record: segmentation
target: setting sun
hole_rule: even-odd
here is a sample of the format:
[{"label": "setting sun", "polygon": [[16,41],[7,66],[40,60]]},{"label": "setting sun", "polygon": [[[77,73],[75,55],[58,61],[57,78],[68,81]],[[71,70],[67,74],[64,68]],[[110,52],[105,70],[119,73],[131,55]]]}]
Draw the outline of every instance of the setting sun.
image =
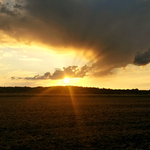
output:
[{"label": "setting sun", "polygon": [[66,84],[70,83],[70,79],[67,77],[66,76],[63,80],[64,83]]}]

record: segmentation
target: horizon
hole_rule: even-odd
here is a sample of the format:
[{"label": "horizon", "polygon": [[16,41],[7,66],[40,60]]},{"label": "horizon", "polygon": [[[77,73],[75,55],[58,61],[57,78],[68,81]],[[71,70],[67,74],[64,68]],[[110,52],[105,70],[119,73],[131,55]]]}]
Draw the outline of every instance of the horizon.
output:
[{"label": "horizon", "polygon": [[58,85],[54,86],[37,86],[33,87],[27,86],[0,86],[0,88],[29,88],[33,89],[40,88],[63,88],[67,87],[70,88],[68,87],[75,88],[91,89],[106,90],[111,90],[118,91],[116,90],[125,91],[129,91],[127,90],[132,91],[150,91],[150,89],[148,90],[142,90],[137,88],[127,89],[119,89],[105,88],[104,87],[102,88],[97,87],[83,86],[68,85]]}]

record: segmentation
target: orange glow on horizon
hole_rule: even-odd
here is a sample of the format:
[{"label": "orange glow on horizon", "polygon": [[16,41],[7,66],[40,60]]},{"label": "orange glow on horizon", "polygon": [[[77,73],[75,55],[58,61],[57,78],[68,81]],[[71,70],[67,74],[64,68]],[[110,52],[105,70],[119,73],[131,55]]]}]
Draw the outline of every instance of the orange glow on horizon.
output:
[{"label": "orange glow on horizon", "polygon": [[57,85],[60,86],[66,86],[67,85],[76,86],[79,81],[80,83],[80,78],[75,78],[65,77],[64,79],[58,80]]}]

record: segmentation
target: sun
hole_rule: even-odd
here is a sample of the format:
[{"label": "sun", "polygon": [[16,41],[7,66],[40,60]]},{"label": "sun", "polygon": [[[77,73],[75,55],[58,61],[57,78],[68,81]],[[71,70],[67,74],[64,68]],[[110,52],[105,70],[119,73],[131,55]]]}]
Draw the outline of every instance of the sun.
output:
[{"label": "sun", "polygon": [[63,79],[64,84],[65,83],[66,84],[70,83],[70,78],[66,77]]}]

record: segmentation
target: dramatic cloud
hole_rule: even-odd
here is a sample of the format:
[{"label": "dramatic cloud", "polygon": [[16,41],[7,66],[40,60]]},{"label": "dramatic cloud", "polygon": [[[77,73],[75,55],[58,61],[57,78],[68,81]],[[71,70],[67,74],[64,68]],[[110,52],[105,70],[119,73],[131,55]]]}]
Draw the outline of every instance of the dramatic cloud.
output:
[{"label": "dramatic cloud", "polygon": [[11,77],[12,80],[24,79],[27,80],[44,80],[48,79],[57,80],[65,78],[66,76],[72,78],[82,78],[86,76],[87,76],[91,69],[91,68],[85,65],[86,66],[84,66],[80,68],[77,66],[72,66],[64,67],[62,71],[61,69],[56,69],[54,73],[51,76],[50,72],[46,72],[43,76],[37,75],[33,77]]},{"label": "dramatic cloud", "polygon": [[138,52],[136,55],[133,63],[136,65],[140,66],[141,65],[148,65],[146,64],[150,63],[150,49],[149,49],[143,53]]},{"label": "dramatic cloud", "polygon": [[39,42],[45,44],[49,46],[69,48],[70,47],[74,47],[78,51],[84,49],[88,54],[88,50],[93,50],[94,56],[96,57],[90,59],[94,59],[97,61],[91,67],[96,70],[94,73],[96,75],[104,75],[110,72],[112,69],[125,66],[129,63],[133,62],[134,57],[137,52],[146,49],[150,48],[150,27],[149,29],[150,21],[150,1],[140,0],[69,0],[17,0],[10,4],[0,4],[0,30],[2,30],[7,34],[19,41]]}]

